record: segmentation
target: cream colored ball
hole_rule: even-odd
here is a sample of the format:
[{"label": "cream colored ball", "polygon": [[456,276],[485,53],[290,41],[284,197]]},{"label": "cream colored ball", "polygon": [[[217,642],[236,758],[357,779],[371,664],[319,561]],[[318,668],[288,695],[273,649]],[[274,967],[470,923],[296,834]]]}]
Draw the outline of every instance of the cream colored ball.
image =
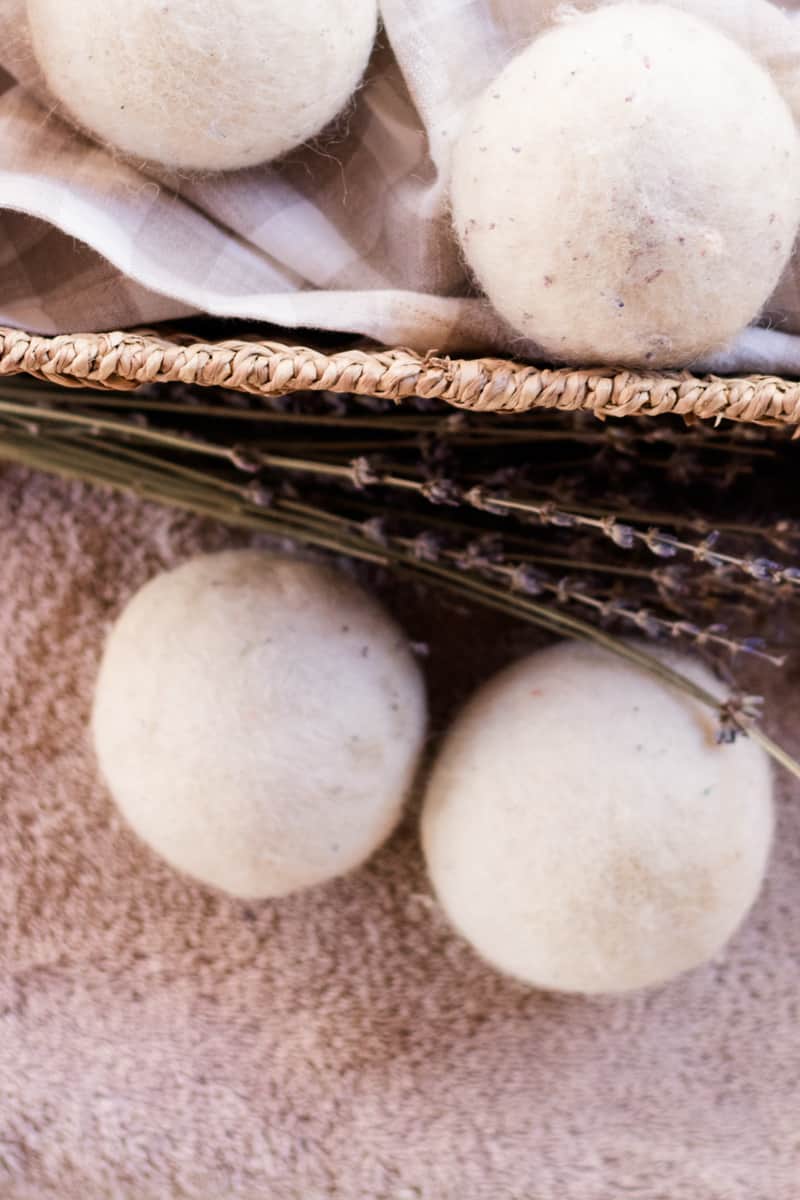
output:
[{"label": "cream colored ball", "polygon": [[99,767],[117,804],[137,834],[176,869],[240,898],[278,897],[324,882],[360,866],[396,827],[427,728],[423,680],[403,635],[381,608],[349,579],[315,564],[254,551],[237,551],[197,558],[150,581],[129,603],[108,637],[95,694],[92,728]]},{"label": "cream colored ball", "polygon": [[523,336],[536,341],[553,359],[569,362],[654,367],[681,366],[721,346],[756,317],[773,290],[790,255],[800,220],[800,141],[791,112],[768,73],[732,39],[695,16],[660,4],[619,2],[554,26],[514,59],[469,114],[454,152],[452,199],[455,225],[467,259],[497,310]]},{"label": "cream colored ball", "polygon": [[[534,986],[570,992],[615,993],[661,983],[714,957],[738,927],[757,895],[765,872],[773,828],[771,769],[765,754],[750,740],[718,745],[714,713],[639,669],[585,644],[564,643],[518,662],[479,691],[450,732],[429,782],[422,820],[424,850],[433,887],[452,924],[494,967]],[[669,656],[667,661],[713,693],[719,689],[704,667]]]},{"label": "cream colored ball", "polygon": [[70,118],[100,140],[128,156],[186,170],[221,171],[242,168],[275,159],[319,133],[348,103],[364,73],[377,31],[377,0],[105,0],[27,0],[32,45],[48,88]]}]

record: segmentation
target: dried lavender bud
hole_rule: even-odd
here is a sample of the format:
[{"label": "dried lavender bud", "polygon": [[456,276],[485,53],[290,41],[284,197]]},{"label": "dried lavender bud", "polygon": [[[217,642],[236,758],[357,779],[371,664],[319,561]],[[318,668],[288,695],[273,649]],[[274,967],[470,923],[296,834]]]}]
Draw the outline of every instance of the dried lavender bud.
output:
[{"label": "dried lavender bud", "polygon": [[462,549],[456,552],[454,561],[460,570],[481,570],[502,561],[502,543],[498,546],[498,539],[493,535],[473,539]]},{"label": "dried lavender bud", "polygon": [[487,569],[493,565],[489,559],[481,555],[476,546],[473,544],[462,550],[454,553],[453,560],[458,569],[464,571],[479,571]]},{"label": "dried lavender bud", "polygon": [[748,561],[748,565],[749,573],[756,579],[764,581],[771,581],[780,577],[783,573],[780,564],[766,558],[759,558]]},{"label": "dried lavender bud", "polygon": [[[546,515],[547,522],[559,528],[573,528],[577,523],[577,519],[575,515],[552,508]],[[545,509],[542,508],[542,513],[544,517]]]},{"label": "dried lavender bud", "polygon": [[433,504],[456,507],[461,504],[463,497],[462,493],[452,481],[446,478],[433,478],[425,482],[421,489],[422,495]]},{"label": "dried lavender bud", "polygon": [[260,508],[271,508],[275,499],[275,491],[259,480],[254,480],[246,487],[246,494],[249,501]]},{"label": "dried lavender bud", "polygon": [[641,608],[628,614],[629,619],[633,620],[639,630],[652,639],[656,639],[660,637],[663,631],[663,623],[651,613],[648,609]]},{"label": "dried lavender bud", "polygon": [[544,589],[540,573],[533,568],[525,564],[520,564],[513,568],[510,574],[511,587],[513,591],[517,591],[529,596],[540,596]]},{"label": "dried lavender bud", "polygon": [[678,638],[684,637],[701,645],[725,632],[723,627],[716,627],[716,633],[714,627],[702,631],[696,624],[686,620],[676,621],[671,627],[670,631],[671,637]]},{"label": "dried lavender bud", "polygon": [[364,490],[379,483],[381,477],[370,459],[365,456],[361,456],[352,461],[350,465],[352,482],[357,490]]},{"label": "dried lavender bud", "polygon": [[632,549],[635,544],[635,535],[634,531],[630,526],[620,523],[614,517],[604,518],[602,524],[603,532],[619,547],[625,549]]},{"label": "dried lavender bud", "polygon": [[713,549],[719,537],[719,533],[716,530],[692,549],[692,554],[695,560],[712,568],[715,572],[722,573],[727,571],[727,562],[725,556],[716,553]]},{"label": "dried lavender bud", "polygon": [[585,582],[579,579],[572,579],[569,577],[563,577],[556,581],[553,589],[547,589],[552,591],[559,603],[566,604],[572,601],[580,599],[586,592],[586,586]]},{"label": "dried lavender bud", "polygon": [[412,554],[417,560],[434,564],[440,560],[443,547],[442,540],[430,531],[424,531],[416,536],[411,543]]},{"label": "dried lavender bud", "polygon": [[688,589],[689,574],[685,566],[677,565],[654,569],[651,577],[660,592],[676,595],[685,595]]},{"label": "dried lavender bud", "polygon": [[643,536],[643,540],[649,550],[658,557],[666,559],[675,557],[679,548],[678,539],[670,535],[665,534],[656,529],[649,529]]},{"label": "dried lavender bud", "polygon": [[[761,657],[765,657],[765,652],[767,648],[767,643],[765,638],[752,636],[743,639],[741,643],[742,650],[746,653]],[[785,663],[785,656],[770,656],[776,665],[783,666]]]},{"label": "dried lavender bud", "polygon": [[763,704],[763,697],[755,695],[744,695],[736,693],[720,706],[718,740],[719,744],[732,744],[741,736],[746,736],[747,729],[761,719]]},{"label": "dried lavender bud", "polygon": [[385,519],[381,517],[373,517],[362,523],[361,528],[368,540],[383,547],[387,546],[389,542]]}]

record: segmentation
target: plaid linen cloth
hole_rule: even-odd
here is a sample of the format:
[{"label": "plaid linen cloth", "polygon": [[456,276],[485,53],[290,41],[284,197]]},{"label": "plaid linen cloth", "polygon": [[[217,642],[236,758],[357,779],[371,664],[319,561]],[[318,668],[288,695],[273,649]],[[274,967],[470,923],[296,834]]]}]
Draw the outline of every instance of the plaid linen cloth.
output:
[{"label": "plaid linen cloth", "polygon": [[[535,357],[536,347],[513,335],[470,281],[450,228],[447,175],[452,146],[469,105],[529,37],[556,0],[381,0],[382,29],[366,79],[351,106],[321,137],[274,164],[224,175],[187,177],[123,160],[74,130],[53,112],[29,46],[24,0],[0,0],[0,323],[43,333],[118,329],[202,313],[289,329],[316,329],[363,336],[383,344],[446,352],[489,351]],[[723,369],[800,370],[800,281],[795,263],[769,308],[769,329],[747,330],[730,349],[706,365]],[[755,0],[676,0],[685,7],[719,8],[727,24],[773,69],[800,75],[800,29],[789,15],[772,8],[767,24]]]}]

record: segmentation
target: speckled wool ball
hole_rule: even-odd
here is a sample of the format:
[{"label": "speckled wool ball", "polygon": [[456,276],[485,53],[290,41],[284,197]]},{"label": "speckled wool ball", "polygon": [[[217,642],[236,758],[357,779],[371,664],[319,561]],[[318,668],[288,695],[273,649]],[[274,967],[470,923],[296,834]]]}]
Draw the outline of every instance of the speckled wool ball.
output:
[{"label": "speckled wool ball", "polygon": [[725,344],[759,312],[773,290],[790,255],[800,219],[800,141],[790,110],[767,72],[734,41],[695,16],[661,4],[619,3],[550,28],[508,66],[469,114],[454,153],[452,196],[455,225],[468,261],[502,317],[556,360],[644,367],[680,366]]},{"label": "speckled wool ball", "polygon": [[100,140],[127,155],[182,170],[219,171],[241,168],[274,159],[319,133],[346,105],[364,73],[376,33],[378,0],[169,0],[27,0],[32,45],[49,89],[69,117]]},{"label": "speckled wool ball", "polygon": [[[564,643],[515,664],[479,691],[450,732],[428,785],[422,824],[424,850],[435,891],[454,926],[495,967],[532,985],[569,992],[612,993],[658,984],[713,957],[735,931],[755,899],[765,871],[772,834],[771,768],[762,750],[749,740],[719,746],[713,713],[639,669],[585,644]],[[717,686],[704,667],[669,656],[666,661],[717,695]]]},{"label": "speckled wool ball", "polygon": [[371,598],[346,578],[315,564],[253,551],[237,551],[197,558],[152,580],[130,601],[108,638],[95,694],[92,729],[100,769],[119,808],[141,838],[178,870],[243,899],[277,897],[329,880],[360,865],[391,833],[399,817],[426,730],[424,685],[403,634]]}]

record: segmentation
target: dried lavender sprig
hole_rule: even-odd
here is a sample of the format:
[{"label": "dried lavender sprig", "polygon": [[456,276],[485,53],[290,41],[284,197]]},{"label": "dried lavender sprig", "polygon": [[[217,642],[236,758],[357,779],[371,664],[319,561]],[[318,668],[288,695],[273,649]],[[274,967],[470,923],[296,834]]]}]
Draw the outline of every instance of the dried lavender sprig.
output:
[{"label": "dried lavender sprig", "polygon": [[[509,498],[478,485],[465,489],[454,481],[441,477],[422,481],[376,469],[367,458],[357,458],[347,466],[303,457],[269,454],[248,448],[224,447],[175,434],[131,426],[119,421],[98,421],[78,414],[48,413],[46,419],[54,419],[67,427],[76,426],[97,435],[103,430],[112,434],[124,434],[127,439],[148,442],[163,448],[172,448],[223,460],[248,473],[254,473],[264,466],[350,481],[359,489],[380,485],[414,492],[435,504],[457,505],[464,504],[496,515],[522,513],[546,525],[559,528],[577,528],[599,532],[619,547],[626,549],[643,546],[660,559],[670,558],[680,553],[688,554],[694,561],[715,569],[731,567],[759,582],[782,583],[795,587],[800,584],[800,570],[760,558],[747,559],[715,550],[717,538],[711,535],[698,543],[687,542],[656,529],[640,530],[612,515],[600,518],[558,508],[550,500],[541,505],[532,501]],[[0,406],[11,418],[31,416],[28,406]]]},{"label": "dried lavender sprig", "polygon": [[[449,482],[465,496],[470,492],[470,483],[483,490],[489,500],[495,499],[499,505],[505,502],[506,509],[521,514],[532,513],[535,518],[555,513],[565,526],[598,530],[602,523],[614,522],[620,539],[629,525],[642,537],[646,536],[643,526],[650,532],[661,533],[660,525],[715,537],[723,533],[784,542],[793,536],[800,538],[800,523],[793,523],[784,519],[773,526],[714,519],[700,515],[638,509],[629,513],[621,513],[619,504],[613,508],[583,501],[576,495],[573,486],[574,478],[564,477],[552,484],[543,481],[538,471],[532,480],[528,465],[506,465],[489,475],[461,471],[457,478],[451,469],[450,479],[442,472],[439,482],[444,486]],[[421,482],[430,482],[430,469],[418,469],[408,464],[394,464],[383,454],[375,464],[388,476],[399,473]],[[692,552],[698,545],[675,538],[674,534],[663,532],[663,538],[673,540],[677,552]],[[740,560],[733,558],[734,565]]]},{"label": "dried lavender sprig", "polygon": [[[560,508],[551,501],[541,502],[510,497],[479,484],[468,488],[445,476],[422,480],[388,471],[362,456],[345,465],[310,458],[266,453],[252,449],[223,446],[178,434],[136,426],[129,423],[52,410],[37,410],[36,419],[99,433],[104,432],[132,440],[227,461],[240,470],[253,473],[265,466],[350,481],[359,489],[376,485],[414,492],[435,504],[457,505],[464,504],[497,515],[521,515],[542,524],[560,528],[577,528],[600,533],[619,547],[626,549],[642,546],[655,556],[664,559],[683,554],[714,570],[727,566],[761,583],[777,584],[784,583],[794,588],[800,586],[800,569],[783,565],[763,557],[745,558],[716,550],[717,537],[712,534],[694,544],[655,528],[643,530],[613,514],[597,517],[577,511]],[[0,403],[0,413],[12,419],[30,419],[31,406]]]},{"label": "dried lavender sprig", "polygon": [[[314,544],[376,562],[390,560],[401,561],[426,573],[458,579],[460,575],[387,546],[376,553],[375,539],[358,535],[352,523],[317,510],[317,522],[294,523],[283,514],[279,519],[269,510],[248,511],[248,505],[221,504],[214,494],[218,479],[211,479],[210,495],[202,496],[202,489],[195,483],[193,488],[168,478],[174,464],[153,459],[154,470],[142,470],[132,479],[109,454],[81,448],[76,455],[72,447],[66,459],[58,442],[49,443],[39,434],[19,434],[16,439],[7,436],[0,445],[0,452],[6,458],[56,470],[70,477],[97,479],[141,494],[148,498],[165,498],[172,503],[184,503],[193,510],[246,526],[302,538]],[[612,638],[574,618],[566,616],[524,597],[515,597],[511,591],[500,595],[515,614],[537,615],[539,623],[556,632],[583,633],[610,648],[616,644]],[[464,578],[464,587],[489,599],[493,594],[476,580]],[[339,524],[351,526],[347,534],[320,533],[319,529]],[[662,677],[681,678],[658,663]],[[632,658],[631,648],[626,646],[621,656]],[[690,684],[694,695],[700,695],[696,685]],[[307,514],[313,510],[306,505],[301,506]],[[191,472],[195,478],[203,473]]]},{"label": "dried lavender sprig", "polygon": [[[465,481],[499,492],[499,499],[508,499],[510,493],[527,493],[514,497],[524,504],[533,502],[537,507],[545,504],[564,514],[603,520],[614,519],[617,523],[652,527],[667,526],[674,530],[685,530],[702,534],[723,533],[765,539],[786,547],[792,538],[800,540],[800,523],[782,519],[773,525],[760,525],[739,521],[711,519],[701,514],[655,511],[638,508],[630,514],[621,514],[618,506],[614,509],[580,500],[570,485],[576,480],[565,477],[552,484],[543,481],[537,464],[535,477],[531,478],[531,471],[528,465],[507,464],[487,476],[485,469],[478,476],[467,470],[460,470],[458,478],[453,477],[452,482],[466,492]],[[377,463],[387,475],[401,473],[422,483],[430,477],[430,469],[424,466],[417,468],[409,464],[393,463],[384,452]],[[581,461],[577,478],[583,477],[587,463]]]},{"label": "dried lavender sprig", "polygon": [[658,558],[667,559],[682,554],[710,568],[730,567],[759,582],[768,583],[785,583],[793,587],[800,587],[800,568],[784,565],[762,557],[747,558],[716,550],[717,537],[713,533],[697,543],[689,542],[655,528],[642,529],[612,514],[599,518],[560,508],[550,501],[542,503],[505,496],[480,484],[465,488],[453,479],[440,476],[424,481],[387,471],[369,460],[357,459],[348,468],[319,464],[315,466],[303,461],[274,455],[263,455],[263,465],[347,479],[358,489],[379,486],[415,493],[433,503],[456,507],[464,505],[497,515],[520,515],[552,527],[581,529],[601,534],[622,549],[644,548]]},{"label": "dried lavender sprig", "polygon": [[[169,465],[159,461],[156,470],[130,477],[105,453],[73,446],[66,455],[63,446],[49,443],[39,436],[22,433],[7,433],[0,438],[0,457],[94,483],[102,482],[251,529],[260,529],[283,537],[287,536],[342,553],[375,561],[374,549],[365,544],[366,539],[332,537],[311,526],[301,531],[283,518],[277,519],[269,511],[255,510],[255,515],[216,501],[214,489],[185,488],[179,480],[169,479]],[[553,632],[595,642],[711,708],[731,727],[747,734],[788,770],[800,779],[800,764],[754,724],[752,714],[735,698],[723,703],[711,693],[643,651],[577,619],[520,596],[499,593],[492,586],[440,566],[416,562],[410,558],[384,550],[396,567],[413,576],[434,578],[443,587],[494,608],[531,621]]]},{"label": "dried lavender sprig", "polygon": [[700,648],[712,647],[734,655],[744,654],[761,659],[776,667],[785,666],[785,657],[769,651],[759,638],[736,639],[720,624],[704,627],[686,619],[672,620],[629,598],[586,592],[587,581],[572,573],[555,580],[540,570],[533,570],[523,561],[507,561],[502,540],[491,534],[476,538],[458,547],[450,546],[432,531],[425,530],[412,537],[390,532],[386,519],[372,517],[357,523],[329,511],[324,512],[311,504],[277,500],[279,508],[297,511],[336,523],[342,528],[361,529],[371,541],[384,548],[396,547],[420,561],[431,563],[448,562],[464,573],[475,572],[496,581],[509,590],[530,596],[549,595],[560,605],[574,603],[589,607],[604,620],[615,619],[631,624],[641,633],[654,638],[681,639]]},{"label": "dried lavender sprig", "polygon": [[[63,393],[55,389],[0,386],[0,408],[4,404],[12,411],[10,401],[16,398],[37,409],[45,419],[56,414],[43,411],[42,392],[55,403],[60,420],[67,412],[80,419],[102,424],[108,421],[107,413],[91,412],[92,406],[121,406],[133,411],[142,424],[146,422],[147,415],[159,411],[181,412],[185,415],[205,415],[234,420],[265,421],[273,427],[316,427],[322,429],[360,428],[376,439],[376,445],[364,442],[359,445],[339,441],[313,448],[313,452],[325,451],[338,457],[343,454],[370,453],[381,447],[386,432],[423,434],[424,430],[443,447],[461,448],[532,444],[548,440],[597,444],[603,452],[618,449],[629,458],[637,458],[635,436],[615,427],[599,432],[571,429],[567,421],[545,431],[539,420],[524,430],[518,420],[512,425],[496,421],[485,425],[486,418],[476,414],[418,415],[413,412],[391,417],[358,412],[326,416],[315,413],[284,412],[273,409],[243,407],[240,398],[222,405],[152,401],[146,396],[118,398],[92,392],[79,392],[78,397],[90,411],[81,411],[74,401],[63,403]],[[571,464],[552,460],[537,469],[566,470]],[[391,448],[414,447],[417,442],[389,439]],[[702,528],[702,521],[690,519],[682,523],[691,528]],[[674,460],[665,463],[653,462],[652,466],[672,470]],[[571,465],[576,469],[585,469],[588,460],[580,459]],[[771,449],[753,447],[753,453],[771,454]],[[312,447],[304,443],[305,457],[311,456]],[[716,469],[707,467],[703,469],[706,479]]]},{"label": "dried lavender sprig", "polygon": [[[586,591],[586,582],[575,573],[580,569],[600,576],[607,567],[601,563],[580,564],[564,559],[520,555],[513,563],[479,561],[475,556],[468,562],[470,547],[481,543],[467,526],[461,526],[462,531],[474,536],[465,550],[441,550],[441,555],[462,569],[469,567],[483,567],[485,572],[529,594],[549,594],[559,603],[576,603],[592,609],[604,620],[616,619],[629,624],[648,636],[682,639],[701,648],[713,646],[732,654],[746,654],[763,659],[775,666],[782,666],[785,659],[765,650],[759,638],[736,639],[727,635],[719,624],[703,627],[683,616],[677,621],[655,614],[644,600],[629,596],[623,598]],[[353,524],[349,520],[312,506],[287,504],[255,481],[245,487],[214,476],[216,486],[247,504],[274,505],[282,512],[295,508],[320,520],[334,521],[342,527]],[[97,443],[112,453],[123,454],[132,461],[151,463],[151,457],[113,443]],[[565,567],[572,573],[554,581],[540,571],[534,573],[526,569],[529,565]],[[184,478],[208,482],[209,476],[178,464],[171,464],[171,469]],[[417,557],[425,534],[411,539],[395,537],[395,544],[409,548]],[[647,582],[653,582],[653,573],[644,570],[618,568],[618,573]],[[507,559],[501,537],[492,533],[496,558]],[[363,523],[366,529],[376,526],[373,519]]]},{"label": "dried lavender sprig", "polygon": [[[548,543],[537,543],[529,537],[506,527],[501,531],[485,528],[482,533],[495,540],[498,550],[506,557],[513,556],[520,563],[586,573],[594,576],[624,579],[638,582],[655,591],[663,600],[667,597],[706,602],[712,599],[715,604],[722,600],[728,606],[750,600],[758,606],[800,602],[800,592],[780,584],[764,590],[744,578],[734,577],[730,570],[721,568],[714,572],[690,572],[688,565],[672,562],[654,567],[623,565],[619,561],[594,557],[597,551],[592,538],[588,538],[586,547],[576,540],[570,548],[573,553],[558,555]],[[432,513],[425,517],[426,526],[454,536],[468,539],[482,536],[481,530],[465,521]],[[376,505],[359,497],[348,498],[348,509],[366,512],[370,517],[377,513]]]},{"label": "dried lavender sprig", "polygon": [[[683,529],[702,534],[708,534],[715,531],[769,539],[781,536],[793,536],[800,539],[800,523],[795,523],[782,519],[773,526],[726,520],[720,521],[696,513],[685,515],[679,513],[649,510],[637,510],[635,515],[628,519],[650,526],[667,525],[674,529]],[[562,487],[541,485],[536,490],[559,507],[565,507],[582,515],[603,518],[619,514],[599,505],[582,502],[570,493],[565,493]],[[503,470],[502,477],[506,484],[513,483],[516,471]]]},{"label": "dried lavender sprig", "polygon": [[666,684],[684,692],[709,707],[715,708],[721,723],[721,740],[727,741],[743,732],[763,748],[772,758],[796,777],[800,779],[800,764],[781,747],[766,735],[755,722],[753,697],[734,696],[727,702],[715,702],[712,694],[692,681],[689,687],[684,686],[688,681],[663,663],[629,643],[620,641],[581,621],[571,624],[572,618],[549,622],[547,609],[539,605],[523,604],[519,599],[513,604],[508,596],[498,595],[488,586],[433,565],[424,565],[426,572],[437,576],[442,586],[458,591],[461,582],[465,593],[482,600],[485,605],[515,616],[525,614],[534,622],[563,636],[568,634],[599,645],[659,678]]},{"label": "dried lavender sprig", "polygon": [[[95,423],[93,420],[88,428],[87,426],[87,432],[95,433]],[[196,443],[191,441],[191,448],[196,450]],[[159,437],[159,442],[163,441],[163,437]],[[584,603],[586,602],[584,599]]]},{"label": "dried lavender sprig", "polygon": [[650,638],[666,637],[672,640],[682,640],[703,649],[712,647],[733,655],[746,654],[780,668],[785,665],[786,658],[764,649],[759,639],[750,638],[742,640],[729,636],[721,625],[702,627],[687,620],[671,620],[636,602],[613,596],[601,597],[586,590],[586,581],[572,574],[554,580],[542,571],[520,562],[508,562],[483,549],[480,540],[459,549],[449,547],[424,532],[413,538],[388,534],[385,522],[373,519],[362,524],[368,536],[384,547],[394,544],[421,560],[434,563],[443,561],[453,564],[457,570],[467,572],[475,571],[487,578],[498,581],[511,591],[530,596],[550,595],[558,605],[575,604],[587,607],[605,621],[615,619],[631,625]]},{"label": "dried lavender sprig", "polygon": [[[683,636],[699,646],[716,645],[732,653],[747,652],[756,654],[779,666],[775,657],[756,651],[753,646],[720,636],[713,630],[703,630],[686,622],[669,622],[639,605],[631,607],[629,602],[609,598],[601,599],[581,590],[580,579],[563,577],[556,584],[540,572],[534,576],[522,559],[512,564],[487,559],[481,549],[470,555],[472,548],[481,546],[482,540],[473,538],[465,550],[441,549],[440,556],[456,564],[460,569],[477,568],[530,595],[549,592],[560,604],[571,601],[594,607],[605,619],[614,616],[631,623],[649,636],[664,634],[673,637]],[[248,504],[256,503],[258,507],[275,505],[282,512],[295,510],[346,527],[351,527],[355,524],[350,520],[312,506],[285,502],[268,491],[266,495],[252,484],[245,487],[214,476],[214,486]],[[93,443],[113,454],[122,454],[132,462],[152,464],[152,456],[94,438]],[[208,482],[209,476],[181,464],[171,464],[170,470],[184,479],[196,482]],[[413,539],[396,536],[392,542],[418,556],[424,535],[418,535]],[[369,519],[360,525],[372,539],[377,526],[374,519]],[[568,559],[555,559],[542,562],[568,567],[572,565]],[[505,557],[501,540],[490,534],[495,544],[495,552]],[[632,574],[648,577],[647,572],[632,570]]]},{"label": "dried lavender sprig", "polygon": [[[199,453],[207,452],[231,459],[230,447],[213,445],[192,435],[179,435],[157,430],[148,430],[145,423],[134,430],[128,422],[110,419],[104,414],[75,412],[69,403],[61,403],[55,408],[42,407],[35,387],[8,388],[0,388],[0,412],[10,416],[31,417],[33,411],[38,419],[101,429],[124,438],[138,436],[139,440],[151,440],[174,449],[184,449]],[[163,404],[162,408],[198,415],[204,412],[236,418],[295,419],[321,423],[327,421],[341,428],[347,426],[350,417],[317,418],[313,415],[300,415],[242,410],[239,406],[179,406]],[[633,518],[625,518],[593,506],[564,502],[555,495],[555,519],[562,523],[572,515],[576,524],[581,524],[584,517],[613,521],[616,538],[625,538]],[[763,537],[782,547],[787,547],[787,538],[800,537],[800,526],[796,530],[791,522],[783,521],[776,528],[755,526],[732,522],[715,522],[714,527],[725,532]],[[672,550],[678,553],[705,553],[703,542],[695,546],[656,529],[635,532],[634,541],[649,541],[655,552],[665,556]],[[674,528],[686,528],[698,532],[711,532],[712,526],[707,519],[695,516],[684,517],[675,514],[637,513],[635,519],[639,525],[646,521],[649,525],[668,524]],[[775,582],[780,576],[781,565],[762,557],[739,560],[730,555],[722,559],[747,563],[746,571],[750,576]],[[429,417],[429,428],[441,436],[446,429],[457,429],[468,414],[455,413],[444,418],[437,416]],[[398,429],[409,427],[405,416],[392,418],[368,417],[364,422],[389,423]],[[594,440],[619,440],[619,431],[613,430],[608,433],[587,435]],[[142,405],[135,399],[114,401],[137,408],[147,408],[146,397]],[[543,523],[554,524],[541,511],[544,505],[536,504],[535,509]],[[19,398],[23,403],[15,404],[2,396],[22,392]],[[563,433],[559,430],[547,434],[561,440],[568,437],[568,429]],[[328,452],[335,455],[343,452],[344,448],[333,443]],[[98,394],[80,392],[81,399]],[[100,393],[98,403],[109,398]],[[796,586],[798,581],[791,577],[790,586]],[[718,553],[711,564],[721,561]],[[538,490],[547,492],[552,490],[541,486]],[[794,568],[784,568],[791,576]],[[592,529],[591,520],[583,526]],[[154,410],[159,402],[150,401]],[[663,440],[664,434],[659,432],[658,439]],[[33,404],[27,393],[34,395]],[[309,455],[288,456],[301,458]]]}]

